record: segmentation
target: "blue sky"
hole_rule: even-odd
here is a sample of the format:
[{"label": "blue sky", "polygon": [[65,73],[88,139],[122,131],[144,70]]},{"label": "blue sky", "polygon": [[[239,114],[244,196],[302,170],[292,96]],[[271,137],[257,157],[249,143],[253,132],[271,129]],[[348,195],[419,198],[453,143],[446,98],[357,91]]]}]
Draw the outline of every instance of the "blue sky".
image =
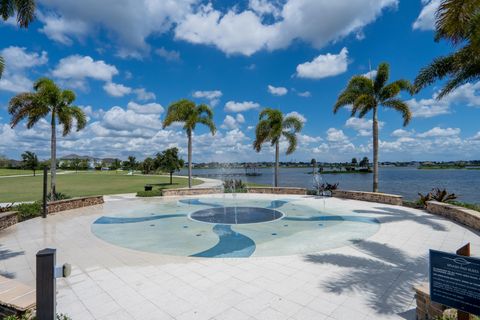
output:
[{"label": "blue sky", "polygon": [[[24,150],[32,150],[47,159],[49,151],[49,126],[45,120],[29,131],[22,125],[15,129],[9,128],[8,101],[14,94],[31,89],[32,81],[41,76],[49,76],[64,88],[73,89],[77,94],[76,104],[83,107],[89,118],[89,125],[82,131],[60,139],[58,153],[64,155],[72,153],[102,157],[150,156],[168,147],[177,146],[185,155],[186,137],[179,126],[161,130],[161,121],[169,104],[182,97],[213,106],[218,132],[214,138],[199,126],[195,133],[194,161],[244,161],[273,159],[269,146],[257,155],[251,147],[258,112],[264,107],[278,108],[287,113],[295,112],[306,121],[297,152],[289,156],[282,155],[281,160],[347,161],[353,157],[371,156],[371,124],[368,119],[350,119],[348,109],[332,114],[334,101],[353,74],[364,74],[385,60],[391,64],[391,81],[402,77],[413,81],[419,69],[438,56],[452,51],[450,44],[433,41],[433,13],[440,0],[360,0],[356,1],[282,0],[207,1],[193,0],[107,0],[103,1],[39,0],[36,20],[28,30],[19,29],[12,19],[0,25],[2,42],[0,52],[6,60],[7,68],[0,82],[0,153],[17,159]],[[413,111],[414,117],[410,125],[403,129],[400,115],[390,110],[381,110],[380,154],[383,161],[480,159],[480,130],[478,123],[480,100],[480,83],[467,83],[440,102],[434,99],[441,83],[437,83],[415,96],[403,95]]]}]

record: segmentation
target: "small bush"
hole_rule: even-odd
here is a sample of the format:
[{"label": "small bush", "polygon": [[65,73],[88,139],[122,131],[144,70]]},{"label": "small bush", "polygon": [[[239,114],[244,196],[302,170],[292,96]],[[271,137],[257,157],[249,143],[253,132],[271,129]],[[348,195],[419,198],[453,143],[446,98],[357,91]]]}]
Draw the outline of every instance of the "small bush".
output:
[{"label": "small bush", "polygon": [[18,211],[18,213],[20,221],[27,220],[36,217],[40,215],[42,211],[42,203],[38,201],[37,202],[31,203],[24,203],[14,206],[14,210]]},{"label": "small bush", "polygon": [[67,195],[60,192],[56,192],[54,198],[52,198],[52,194],[50,192],[47,196],[47,202],[56,201],[61,200],[70,199],[71,197]]},{"label": "small bush", "polygon": [[163,196],[163,193],[162,189],[158,189],[154,190],[146,191],[141,191],[137,192],[136,196],[139,197],[150,197]]},{"label": "small bush", "polygon": [[448,193],[449,192],[445,189],[435,188],[427,194],[425,195],[418,193],[419,197],[417,203],[422,206],[425,207],[427,202],[432,200],[445,203],[453,202],[452,201],[458,198],[457,197],[454,193]]},{"label": "small bush", "polygon": [[234,193],[232,192],[239,193],[246,193],[247,191],[247,187],[245,183],[240,179],[226,179],[223,184],[225,193]]},{"label": "small bush", "polygon": [[[29,312],[26,313],[20,316],[14,315],[10,315],[3,318],[3,320],[35,320],[38,318]],[[72,320],[72,318],[67,315],[63,314],[56,314],[56,316],[55,320]]]}]

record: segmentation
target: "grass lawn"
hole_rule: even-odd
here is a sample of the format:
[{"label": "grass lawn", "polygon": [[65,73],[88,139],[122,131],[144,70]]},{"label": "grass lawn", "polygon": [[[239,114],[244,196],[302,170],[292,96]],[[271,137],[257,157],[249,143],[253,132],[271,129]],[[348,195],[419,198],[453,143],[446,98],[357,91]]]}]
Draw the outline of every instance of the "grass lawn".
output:
[{"label": "grass lawn", "polygon": [[[14,169],[10,169],[0,168],[0,176],[22,175],[33,175],[33,171],[32,170]],[[37,170],[36,174],[42,173],[41,170]]]},{"label": "grass lawn", "polygon": [[[188,184],[188,178],[173,178],[173,185],[169,185],[169,177],[165,176],[145,176],[137,175],[129,176],[122,172],[80,172],[78,173],[73,173],[57,175],[57,191],[73,197],[93,195],[101,195],[125,193],[135,193],[144,189],[144,184],[149,184],[154,185],[154,188],[173,188],[186,187]],[[16,177],[0,178],[0,202],[29,201],[41,200],[42,194],[42,174],[35,177]],[[203,182],[195,178],[192,183],[196,185]]]}]

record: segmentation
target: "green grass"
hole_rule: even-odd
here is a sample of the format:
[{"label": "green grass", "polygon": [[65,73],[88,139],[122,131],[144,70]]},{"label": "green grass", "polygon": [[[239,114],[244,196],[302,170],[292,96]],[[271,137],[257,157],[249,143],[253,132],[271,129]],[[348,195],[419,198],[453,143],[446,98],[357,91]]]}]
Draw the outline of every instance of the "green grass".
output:
[{"label": "green grass", "polygon": [[[0,168],[0,176],[22,175],[33,175],[33,171],[29,170],[17,169],[12,169]],[[37,169],[37,174],[42,172],[38,170]]]},{"label": "green grass", "polygon": [[[169,177],[165,176],[143,176],[139,175],[129,176],[122,172],[80,172],[60,175],[57,175],[57,191],[73,197],[95,195],[101,195],[125,193],[134,193],[144,190],[145,184],[150,184],[157,188],[178,188],[188,186],[188,178],[173,178],[173,185],[169,185]],[[41,199],[42,195],[42,175],[34,177],[16,177],[0,178],[0,202],[33,201]],[[196,185],[201,183],[199,179],[194,179],[192,184]]]}]

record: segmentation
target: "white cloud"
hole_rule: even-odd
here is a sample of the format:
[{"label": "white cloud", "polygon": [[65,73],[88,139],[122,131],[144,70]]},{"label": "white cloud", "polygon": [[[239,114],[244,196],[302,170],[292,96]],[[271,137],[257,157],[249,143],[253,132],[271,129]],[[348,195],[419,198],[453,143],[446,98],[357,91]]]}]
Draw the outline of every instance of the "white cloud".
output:
[{"label": "white cloud", "polygon": [[107,82],[103,87],[103,88],[110,96],[117,97],[122,97],[132,92],[132,88],[126,86],[122,84],[118,84],[111,82]]},{"label": "white cloud", "polygon": [[65,18],[55,14],[45,15],[40,12],[39,11],[38,16],[40,21],[44,24],[42,28],[39,29],[39,32],[43,33],[50,39],[65,45],[72,45],[73,42],[71,38],[72,36],[78,39],[81,39],[87,35],[89,31],[89,28],[86,22],[80,20],[72,19],[65,19]]},{"label": "white cloud", "polygon": [[1,50],[0,55],[5,59],[5,69],[2,77],[0,80],[0,90],[10,91],[15,93],[27,91],[31,91],[33,82],[28,78],[26,73],[31,69],[44,65],[48,62],[48,56],[46,51],[38,52],[27,52],[26,48],[13,46],[11,46]]},{"label": "white cloud", "polygon": [[163,47],[161,47],[157,49],[156,48],[155,53],[158,55],[163,58],[167,61],[172,62],[177,62],[181,60],[180,58],[180,54],[178,51],[172,50],[168,50]]},{"label": "white cloud", "polygon": [[293,116],[298,118],[301,122],[306,123],[307,121],[306,117],[303,115],[295,111],[291,112],[290,112],[286,114],[285,113],[285,117]]},{"label": "white cloud", "polygon": [[364,74],[363,75],[363,76],[368,78],[374,80],[377,74],[377,70],[372,70]]},{"label": "white cloud", "polygon": [[[360,136],[371,136],[372,134],[372,129],[373,121],[370,119],[352,117],[346,120],[345,127],[355,130],[358,134]],[[384,126],[384,122],[380,121],[378,123],[380,129]]]},{"label": "white cloud", "polygon": [[338,129],[334,128],[329,128],[327,131],[327,136],[326,140],[330,142],[349,142],[349,141],[348,137],[344,134],[343,130]]},{"label": "white cloud", "polygon": [[278,3],[275,3],[271,2],[268,0],[249,0],[249,8],[256,13],[261,16],[266,15],[272,15],[276,17],[280,15],[280,10],[276,4]]},{"label": "white cloud", "polygon": [[371,0],[355,1],[341,0],[333,2],[329,1],[307,0],[286,0],[274,21],[269,23],[263,21],[262,15],[268,13],[272,15],[275,11],[274,7],[268,6],[273,2],[259,1],[250,1],[250,9],[239,12],[236,7],[230,9],[225,13],[215,9],[211,3],[199,6],[197,11],[187,14],[183,20],[179,21],[175,31],[175,38],[198,44],[213,45],[228,54],[241,54],[249,56],[262,49],[273,50],[287,47],[295,40],[299,39],[311,44],[317,48],[321,48],[330,42],[338,40],[352,34],[360,34],[361,29],[366,25],[374,21],[382,12],[386,8],[396,7],[398,0]]},{"label": "white cloud", "polygon": [[220,90],[213,90],[209,91],[196,91],[191,95],[195,98],[201,98],[209,100],[209,102],[212,107],[216,106],[219,102],[223,94]]},{"label": "white cloud", "polygon": [[347,71],[348,61],[348,52],[347,48],[343,48],[339,54],[332,54],[328,53],[325,55],[320,55],[310,62],[306,62],[297,66],[296,71],[297,71],[296,75],[301,78],[318,79],[329,77],[341,74]]},{"label": "white cloud", "polygon": [[156,103],[139,104],[131,101],[127,105],[128,110],[131,110],[139,114],[160,114],[164,112],[164,109],[160,104]]},{"label": "white cloud", "polygon": [[142,114],[137,112],[130,108],[127,110],[117,106],[110,108],[104,115],[101,123],[104,128],[118,131],[125,130],[127,131],[140,128],[152,130],[158,130],[162,128],[162,123],[157,115],[157,118],[151,114]]},{"label": "white cloud", "polygon": [[133,91],[136,95],[137,99],[141,101],[154,100],[156,99],[156,95],[152,92],[146,91],[146,89],[142,88],[137,88],[139,89],[134,89]]},{"label": "white cloud", "polygon": [[242,114],[237,114],[236,117],[234,117],[230,115],[226,115],[226,116],[221,126],[221,128],[230,130],[239,128],[241,124],[245,122],[245,120]]},{"label": "white cloud", "polygon": [[88,78],[105,81],[106,82],[111,82],[113,76],[119,73],[118,69],[114,66],[106,63],[102,60],[95,61],[89,56],[72,55],[65,58],[62,58],[52,72],[52,75],[57,78],[65,80],[74,86],[82,88],[85,87],[85,79]]},{"label": "white cloud", "polygon": [[407,103],[410,107],[414,117],[424,118],[428,118],[440,115],[451,113],[450,107],[456,105],[463,104],[472,107],[476,107],[480,106],[480,82],[464,84],[447,95],[440,100],[436,99],[440,91],[435,92],[431,98],[417,100],[415,99],[408,100]]},{"label": "white cloud", "polygon": [[391,136],[396,137],[410,137],[414,135],[414,130],[410,131],[403,129],[395,129],[391,134]]},{"label": "white cloud", "polygon": [[[104,0],[100,1],[92,0],[76,1],[54,0],[40,0],[42,7],[58,15],[63,21],[72,21],[89,26],[88,34],[94,36],[97,30],[106,29],[113,40],[113,44],[118,47],[118,56],[138,56],[148,51],[150,47],[145,41],[150,35],[166,33],[170,30],[175,22],[182,20],[186,13],[192,10],[191,5],[197,2],[197,0],[168,0],[156,1],[150,0],[146,1],[128,0],[121,1],[115,0]],[[54,30],[57,39],[66,39],[78,35],[78,28],[73,28],[68,23],[62,22]]]},{"label": "white cloud", "polygon": [[424,6],[423,7],[419,15],[416,20],[413,24],[413,29],[424,30],[435,30],[435,14],[442,0],[422,0]]},{"label": "white cloud", "polygon": [[311,97],[311,92],[309,91],[303,91],[305,92],[300,92],[296,93],[299,95],[297,96],[304,97]]},{"label": "white cloud", "polygon": [[275,87],[271,85],[268,85],[268,92],[272,94],[272,95],[281,96],[286,95],[288,93],[288,89],[284,87]]},{"label": "white cloud", "polygon": [[439,127],[435,127],[423,133],[419,134],[418,133],[418,137],[424,138],[439,137],[448,137],[457,136],[460,134],[461,130],[460,128],[446,128],[444,129]]},{"label": "white cloud", "polygon": [[243,112],[251,109],[255,109],[260,107],[261,106],[257,103],[251,101],[237,102],[232,101],[228,101],[225,105],[224,111],[229,112]]}]

